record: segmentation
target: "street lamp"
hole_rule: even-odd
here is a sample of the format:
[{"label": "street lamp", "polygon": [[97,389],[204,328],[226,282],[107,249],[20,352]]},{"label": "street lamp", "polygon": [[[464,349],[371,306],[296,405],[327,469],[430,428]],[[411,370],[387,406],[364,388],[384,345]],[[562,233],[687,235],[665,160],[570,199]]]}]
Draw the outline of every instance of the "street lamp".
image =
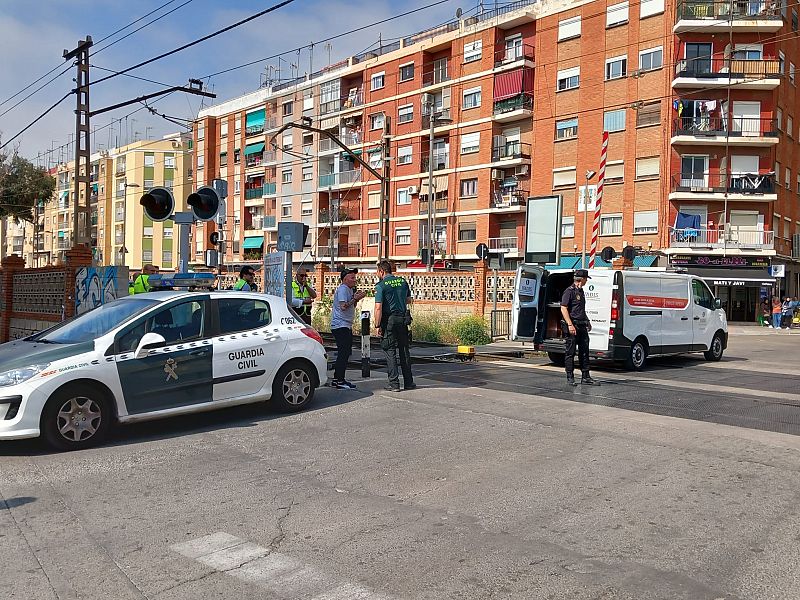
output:
[{"label": "street lamp", "polygon": [[450,118],[443,117],[435,112],[435,98],[433,94],[425,94],[423,97],[423,102],[427,109],[430,122],[429,136],[428,195],[427,228],[427,246],[428,250],[427,263],[426,267],[428,272],[433,271],[434,260],[435,234],[435,205],[434,207],[435,198],[433,181],[434,161],[434,155],[433,151],[434,143],[434,130],[437,123],[444,124],[452,122]]},{"label": "street lamp", "polygon": [[[122,184],[124,188],[123,207],[122,232],[122,245],[119,252],[120,260],[120,265],[125,266],[125,254],[128,252],[125,245],[126,241],[126,231],[127,209],[127,188],[140,188],[141,186],[136,183],[128,183],[126,182]],[[116,236],[116,229],[115,231],[115,238]]]},{"label": "street lamp", "polygon": [[585,269],[586,267],[586,253],[587,231],[587,227],[589,208],[589,182],[596,174],[596,172],[592,170],[587,170],[585,174],[586,182],[584,200],[583,236],[581,260],[581,267]]}]

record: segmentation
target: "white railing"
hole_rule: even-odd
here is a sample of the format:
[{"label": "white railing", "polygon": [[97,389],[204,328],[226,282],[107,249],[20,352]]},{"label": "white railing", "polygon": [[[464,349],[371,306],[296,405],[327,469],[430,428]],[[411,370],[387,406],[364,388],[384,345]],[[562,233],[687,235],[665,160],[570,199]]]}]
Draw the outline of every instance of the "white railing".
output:
[{"label": "white railing", "polygon": [[670,228],[670,247],[744,248],[774,249],[774,232],[758,230],[750,227],[731,226],[726,229],[718,228]]},{"label": "white railing", "polygon": [[518,243],[518,237],[514,236],[512,237],[503,237],[489,238],[489,250],[516,250],[519,248]]}]

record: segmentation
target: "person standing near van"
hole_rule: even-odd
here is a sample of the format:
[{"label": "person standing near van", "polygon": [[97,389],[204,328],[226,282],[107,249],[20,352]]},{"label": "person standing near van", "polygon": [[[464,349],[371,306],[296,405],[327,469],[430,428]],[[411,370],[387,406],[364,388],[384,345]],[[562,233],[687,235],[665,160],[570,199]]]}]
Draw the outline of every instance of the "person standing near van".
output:
[{"label": "person standing near van", "polygon": [[589,368],[589,332],[591,328],[591,324],[585,309],[586,304],[583,288],[589,278],[588,270],[579,269],[575,271],[573,284],[564,292],[561,302],[562,324],[566,340],[565,367],[568,385],[577,386],[574,377],[574,359],[577,350],[581,372],[582,372],[581,384],[592,385],[596,381],[591,378]]},{"label": "person standing near van", "polygon": [[773,327],[776,329],[781,329],[782,305],[779,297],[774,296],[772,302],[772,323],[771,327]]}]

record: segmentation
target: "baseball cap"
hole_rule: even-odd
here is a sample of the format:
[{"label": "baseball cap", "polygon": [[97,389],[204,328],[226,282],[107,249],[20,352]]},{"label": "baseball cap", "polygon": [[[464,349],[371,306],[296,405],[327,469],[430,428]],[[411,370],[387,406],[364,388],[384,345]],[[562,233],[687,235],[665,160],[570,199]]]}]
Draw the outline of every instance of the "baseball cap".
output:
[{"label": "baseball cap", "polygon": [[343,268],[340,274],[340,280],[342,280],[348,275],[352,273],[354,274],[358,273],[358,269],[356,268]]}]

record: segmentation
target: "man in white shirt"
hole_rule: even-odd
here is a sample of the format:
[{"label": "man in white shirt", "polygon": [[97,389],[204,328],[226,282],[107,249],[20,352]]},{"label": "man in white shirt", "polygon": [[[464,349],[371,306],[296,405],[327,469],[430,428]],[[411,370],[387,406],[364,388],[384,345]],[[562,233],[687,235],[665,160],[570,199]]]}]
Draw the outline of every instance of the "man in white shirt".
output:
[{"label": "man in white shirt", "polygon": [[355,385],[345,379],[347,363],[352,351],[352,344],[353,338],[352,329],[355,311],[355,304],[367,295],[362,291],[355,291],[357,269],[345,269],[340,272],[340,279],[341,283],[334,295],[332,309],[331,331],[337,344],[337,356],[334,368],[334,376],[331,382],[331,386],[340,389],[356,389]]}]

